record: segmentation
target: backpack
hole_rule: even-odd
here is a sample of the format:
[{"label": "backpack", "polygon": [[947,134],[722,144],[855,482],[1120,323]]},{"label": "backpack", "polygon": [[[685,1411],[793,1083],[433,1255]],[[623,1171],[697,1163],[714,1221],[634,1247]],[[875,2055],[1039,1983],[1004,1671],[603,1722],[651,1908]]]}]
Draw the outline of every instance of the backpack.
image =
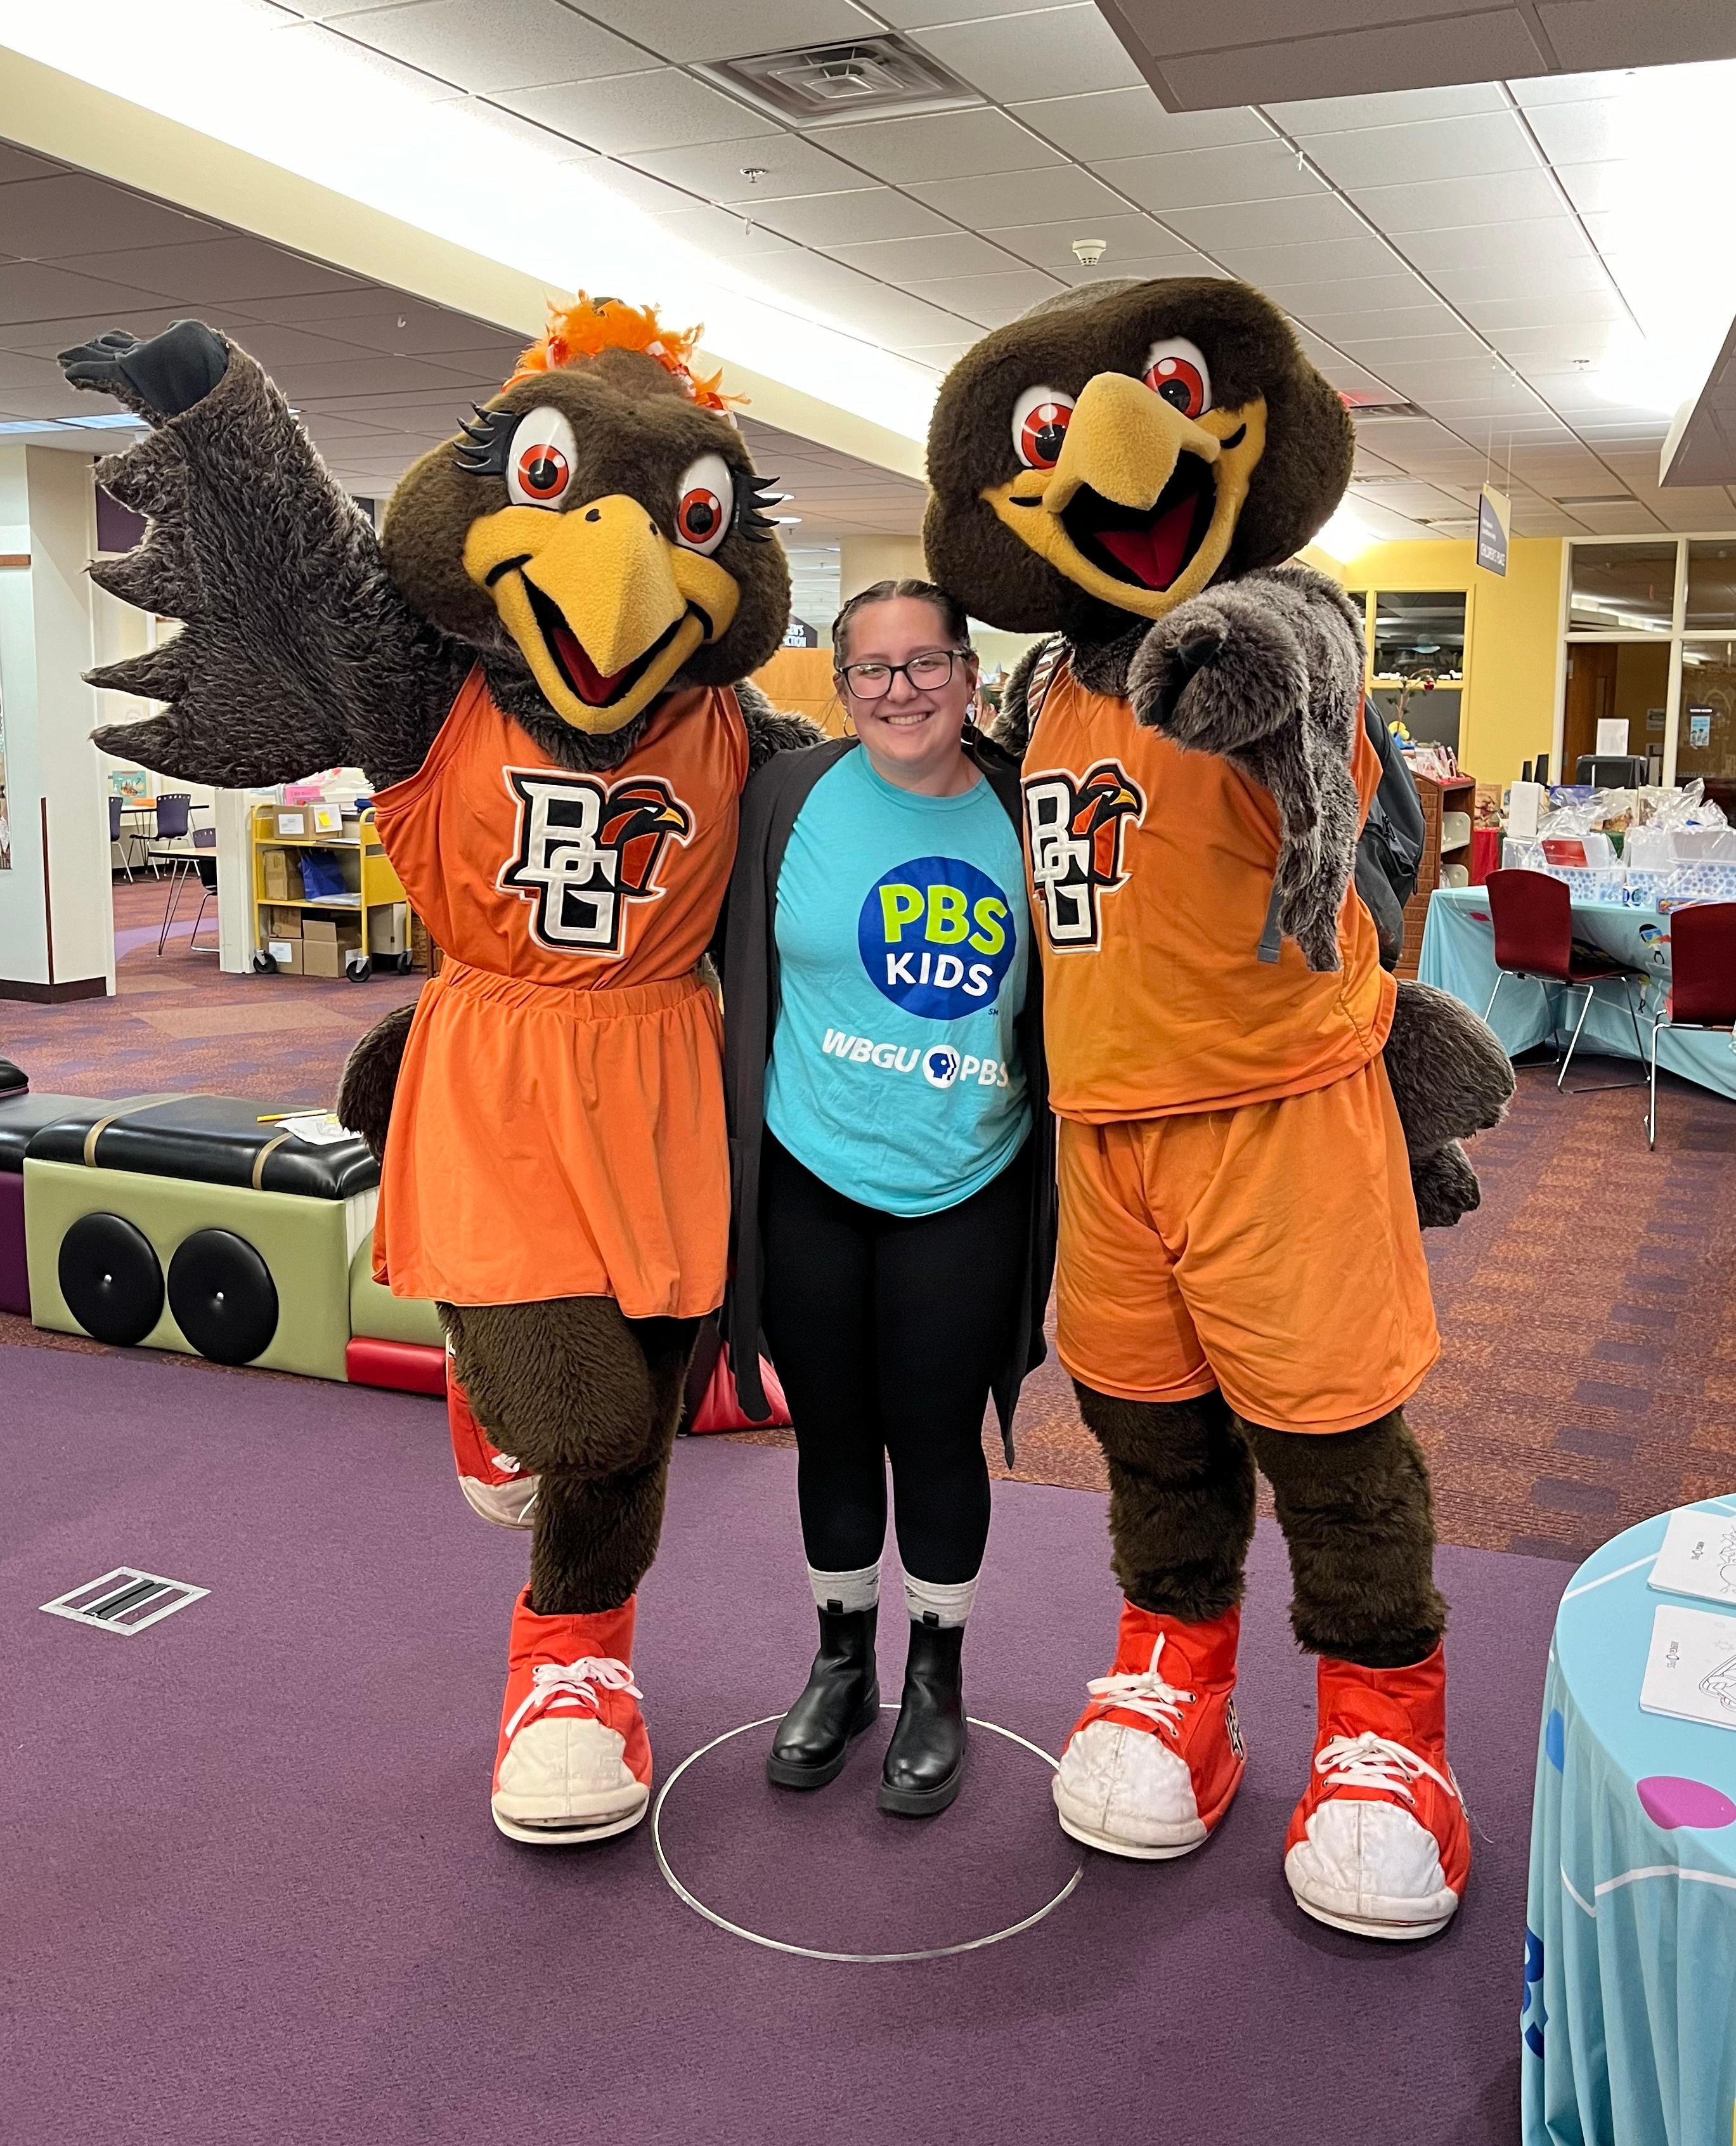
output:
[{"label": "backpack", "polygon": [[1426,844],[1426,828],[1421,806],[1407,761],[1370,701],[1364,698],[1364,726],[1381,761],[1381,776],[1358,842],[1354,872],[1356,886],[1376,926],[1383,966],[1394,966],[1404,941],[1404,907],[1414,893]]}]

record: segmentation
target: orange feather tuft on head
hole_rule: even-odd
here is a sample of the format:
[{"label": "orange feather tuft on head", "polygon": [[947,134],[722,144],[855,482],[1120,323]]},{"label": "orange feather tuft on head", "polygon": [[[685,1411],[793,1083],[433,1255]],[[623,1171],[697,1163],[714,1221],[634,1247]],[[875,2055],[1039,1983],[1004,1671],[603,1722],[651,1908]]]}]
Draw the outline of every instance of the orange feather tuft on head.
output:
[{"label": "orange feather tuft on head", "polygon": [[629,349],[651,357],[672,375],[697,406],[726,414],[731,405],[747,399],[721,391],[721,372],[702,379],[691,372],[690,362],[702,330],[698,327],[678,332],[662,327],[655,307],[636,307],[609,297],[594,300],[581,291],[570,307],[549,306],[549,326],[544,336],[526,350],[502,392],[541,373],[572,365],[608,349]]}]

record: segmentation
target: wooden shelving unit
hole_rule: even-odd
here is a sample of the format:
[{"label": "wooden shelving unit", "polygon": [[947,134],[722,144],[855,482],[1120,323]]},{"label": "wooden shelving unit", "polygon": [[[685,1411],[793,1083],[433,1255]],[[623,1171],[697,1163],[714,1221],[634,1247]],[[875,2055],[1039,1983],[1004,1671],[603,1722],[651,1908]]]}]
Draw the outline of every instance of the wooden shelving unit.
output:
[{"label": "wooden shelving unit", "polygon": [[1425,846],[1415,891],[1404,908],[1404,941],[1396,973],[1403,978],[1416,978],[1429,902],[1447,866],[1461,865],[1469,869],[1471,857],[1470,841],[1443,850],[1441,836],[1444,815],[1460,811],[1474,822],[1475,779],[1463,775],[1442,781],[1419,774],[1414,780],[1425,822]]},{"label": "wooden shelving unit", "polygon": [[[365,981],[372,973],[369,921],[372,911],[407,901],[405,890],[381,842],[371,809],[362,812],[352,833],[319,833],[299,836],[278,835],[276,816],[282,807],[262,804],[254,808],[250,828],[253,913],[254,966],[263,972],[276,969],[270,956],[263,951],[269,936],[263,927],[262,911],[267,909],[292,909],[327,918],[358,920],[361,956],[345,970],[353,981]],[[281,897],[266,891],[265,856],[272,850],[292,853],[315,849],[336,852],[345,860],[346,894],[335,898]],[[411,958],[407,950],[399,959],[399,966],[407,971]]]}]

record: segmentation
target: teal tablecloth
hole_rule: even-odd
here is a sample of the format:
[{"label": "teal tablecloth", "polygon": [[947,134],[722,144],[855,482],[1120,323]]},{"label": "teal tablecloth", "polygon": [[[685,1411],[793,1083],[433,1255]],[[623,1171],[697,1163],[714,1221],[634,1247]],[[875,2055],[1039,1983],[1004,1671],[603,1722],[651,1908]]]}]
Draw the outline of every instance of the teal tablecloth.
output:
[{"label": "teal tablecloth", "polygon": [[[1482,1015],[1496,986],[1493,930],[1485,888],[1439,889],[1431,898],[1419,959],[1419,980],[1446,991]],[[1642,1036],[1649,1051],[1652,1016],[1663,1011],[1668,991],[1669,958],[1669,917],[1654,911],[1574,901],[1574,935],[1648,977],[1646,987],[1633,986]],[[1503,985],[1490,1020],[1510,1056],[1544,1042],[1550,1034],[1550,1004],[1554,1004],[1564,1046],[1578,1016],[1580,992],[1549,991],[1536,982],[1513,976]],[[1736,1100],[1736,1056],[1730,1038],[1720,1033],[1671,1033],[1666,1029],[1659,1049],[1659,1067]],[[1582,1033],[1580,1048],[1633,1059],[1634,1036],[1619,983],[1599,985]]]},{"label": "teal tablecloth", "polygon": [[[1660,1515],[1617,1535],[1581,1567],[1563,1596],[1550,1653],[1540,1732],[1530,1854],[1522,2031],[1522,2146],[1731,2146],[1736,2117],[1736,1731],[1639,1710],[1638,1701],[1657,1605],[1668,1603],[1714,1611],[1719,1605],[1651,1590],[1647,1580],[1669,1516]],[[1694,1510],[1736,1516],[1736,1500],[1707,1500]]]}]

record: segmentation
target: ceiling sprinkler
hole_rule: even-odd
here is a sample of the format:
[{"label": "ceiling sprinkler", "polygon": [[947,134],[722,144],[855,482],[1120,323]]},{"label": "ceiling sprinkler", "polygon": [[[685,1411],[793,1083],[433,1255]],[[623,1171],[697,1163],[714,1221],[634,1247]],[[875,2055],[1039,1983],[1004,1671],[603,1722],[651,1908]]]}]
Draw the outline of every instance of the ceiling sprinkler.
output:
[{"label": "ceiling sprinkler", "polygon": [[1079,238],[1073,242],[1071,250],[1081,266],[1089,268],[1095,267],[1101,260],[1107,249],[1105,241],[1100,238]]}]

